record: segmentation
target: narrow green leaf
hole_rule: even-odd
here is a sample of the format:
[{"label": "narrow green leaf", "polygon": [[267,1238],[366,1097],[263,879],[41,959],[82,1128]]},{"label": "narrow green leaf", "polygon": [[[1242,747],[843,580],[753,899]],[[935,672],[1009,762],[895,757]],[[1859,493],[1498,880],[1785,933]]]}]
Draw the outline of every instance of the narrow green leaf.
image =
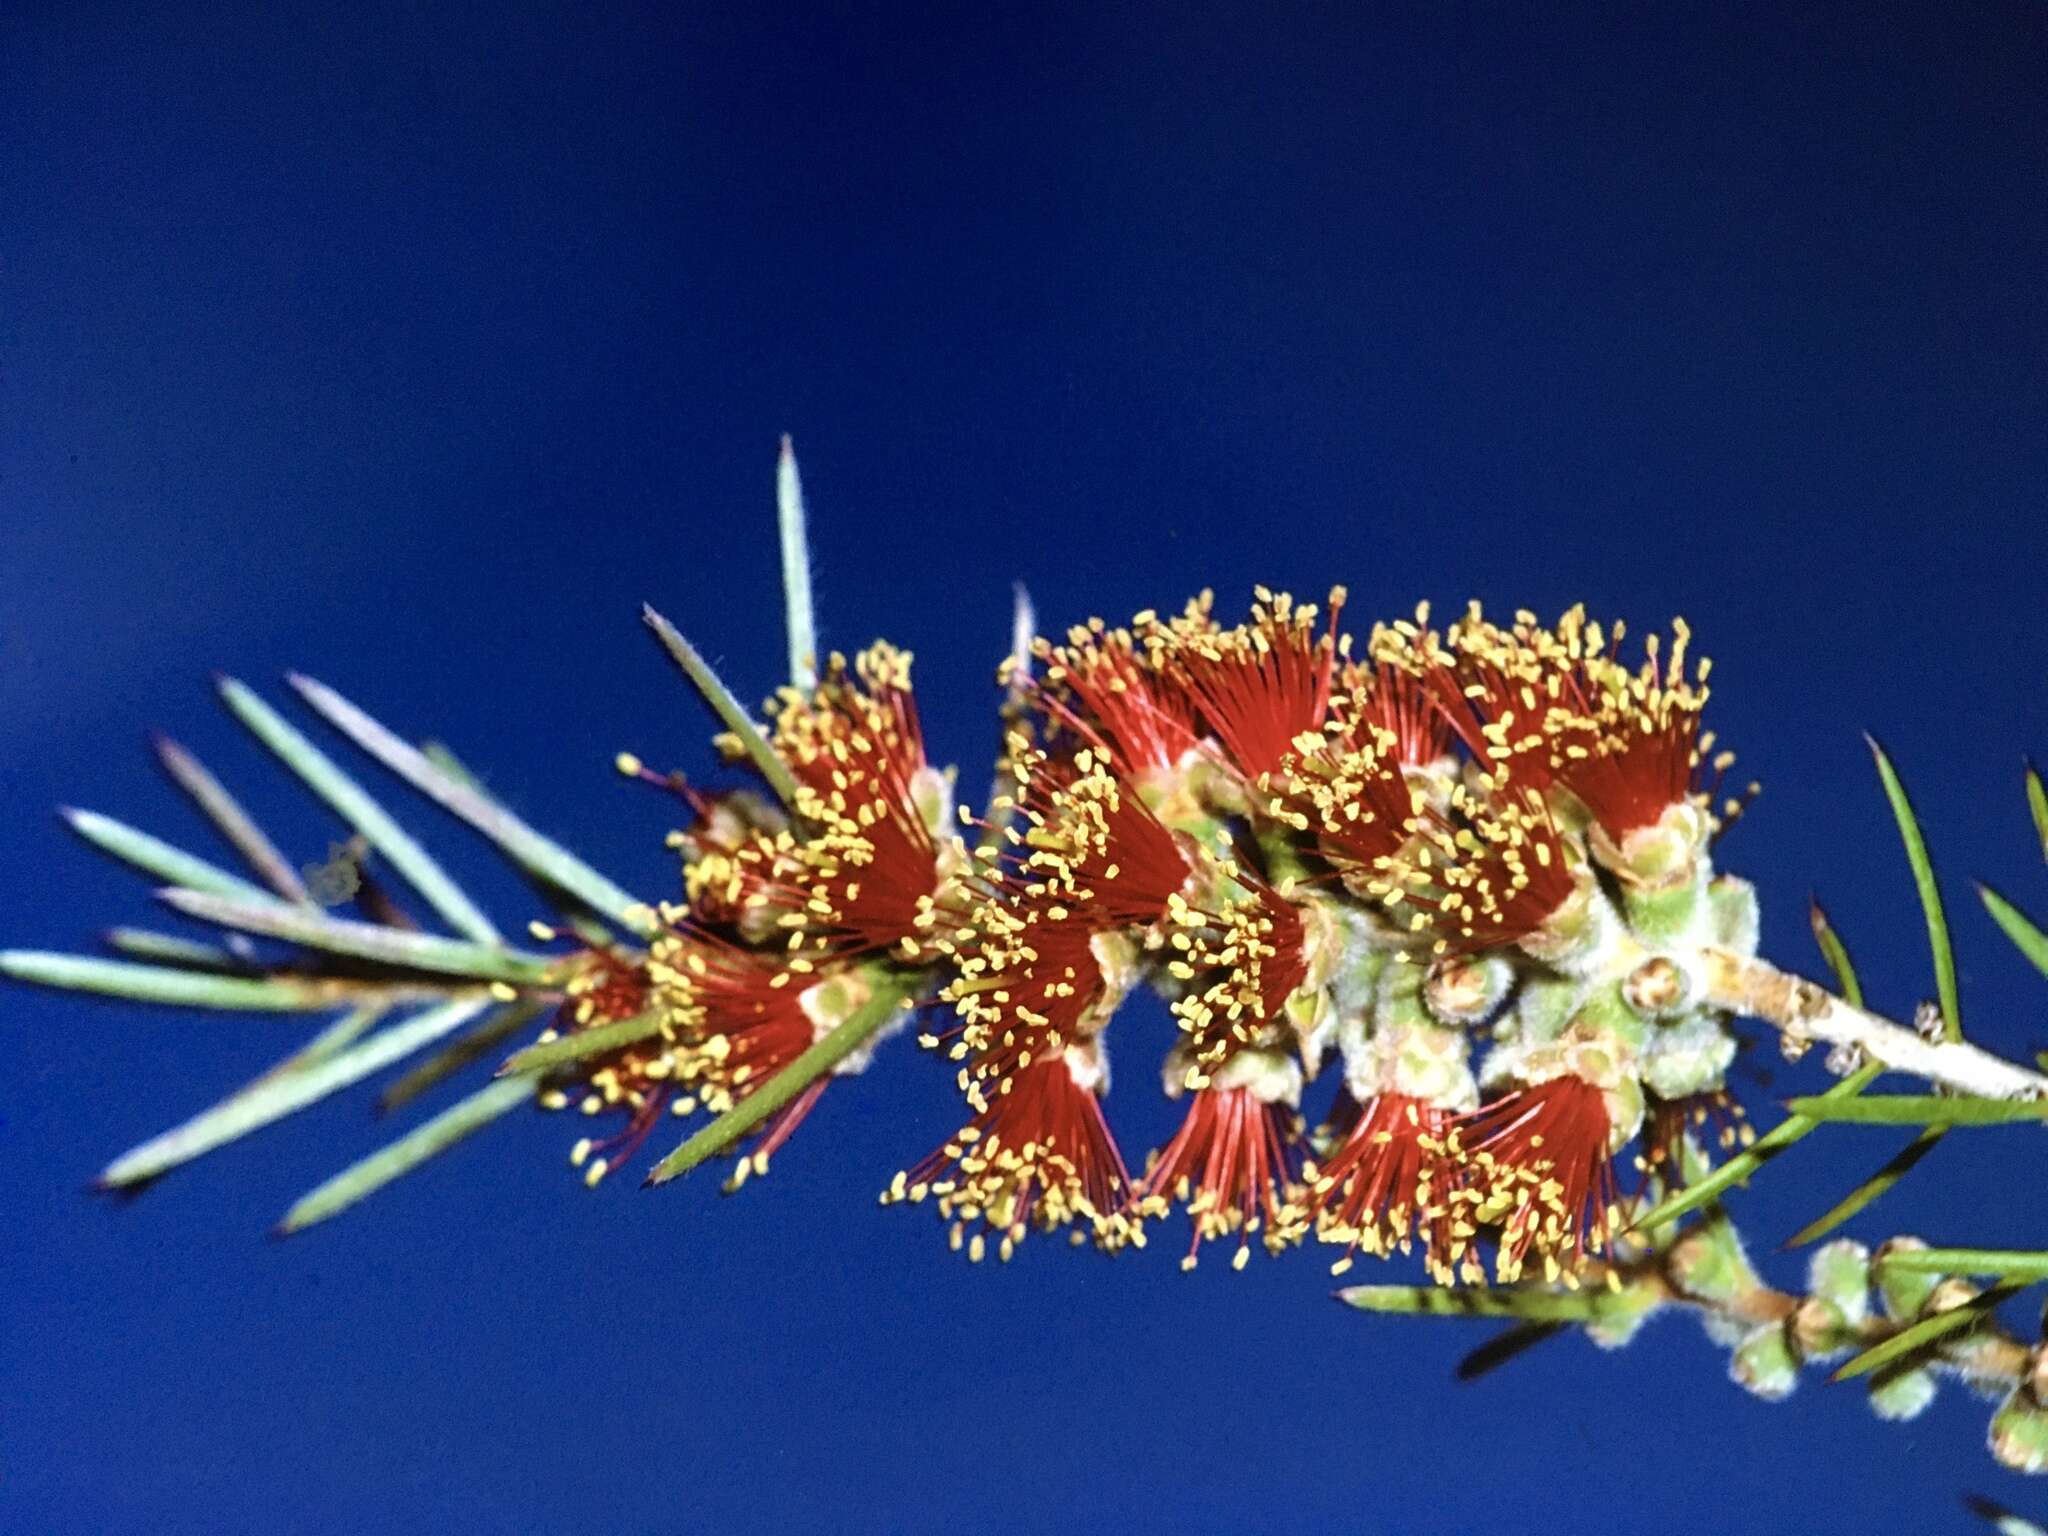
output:
[{"label": "narrow green leaf", "polygon": [[308,904],[312,899],[293,868],[262,830],[218,780],[198,759],[173,739],[159,734],[153,741],[160,761],[171,778],[195,803],[264,883],[286,900]]},{"label": "narrow green leaf", "polygon": [[130,927],[116,927],[105,934],[105,943],[128,956],[175,965],[230,972],[247,969],[244,962],[224,948],[175,935]]},{"label": "narrow green leaf", "polygon": [[216,1010],[291,1012],[315,1011],[335,1005],[334,989],[313,981],[222,976],[192,970],[49,952],[13,950],[0,952],[0,975],[53,988],[94,993],[136,1001]]},{"label": "narrow green leaf", "polygon": [[652,910],[489,797],[434,764],[429,758],[330,688],[310,678],[291,673],[289,681],[317,712],[379,762],[484,835],[520,866],[631,931],[647,935],[660,925]]},{"label": "narrow green leaf", "polygon": [[[1821,1121],[1795,1113],[1761,1136],[1752,1146],[1726,1160],[1631,1223],[1631,1227],[1640,1231],[1653,1229],[1714,1201],[1731,1187],[1746,1184],[1749,1178],[1768,1162],[1815,1129]],[[1827,1104],[1857,1096],[1886,1070],[1881,1064],[1868,1065],[1830,1087],[1818,1100]]]},{"label": "narrow green leaf", "polygon": [[777,473],[777,502],[790,674],[793,685],[807,692],[815,686],[817,656],[805,508],[797,465],[790,437],[786,433],[781,440]]},{"label": "narrow green leaf", "polygon": [[527,1047],[506,1060],[496,1074],[500,1076],[544,1072],[568,1063],[617,1050],[662,1033],[662,1018],[657,1012],[648,1012]]},{"label": "narrow green leaf", "polygon": [[646,1182],[653,1185],[668,1182],[725,1150],[870,1038],[902,1007],[915,989],[915,979],[894,977],[878,980],[873,995],[848,1018],[805,1051],[793,1063],[675,1149],[652,1170]]},{"label": "narrow green leaf", "polygon": [[2022,1517],[1993,1501],[1978,1495],[1964,1495],[1964,1505],[1975,1515],[1986,1522],[1997,1536],[2048,1536],[2048,1528]]},{"label": "narrow green leaf", "polygon": [[761,774],[787,806],[795,807],[797,788],[794,779],[747,712],[694,647],[666,619],[649,605],[643,605],[643,618],[741,746]]},{"label": "narrow green leaf", "polygon": [[544,979],[554,964],[548,957],[492,945],[332,917],[265,896],[258,901],[235,901],[190,891],[167,889],[158,892],[159,900],[187,915],[237,930],[264,935],[330,952],[416,970],[514,983],[532,983]]},{"label": "narrow green leaf", "polygon": [[2048,936],[1995,891],[1980,883],[1977,888],[1981,900],[1996,923],[2025,958],[2044,974],[2048,976]]},{"label": "narrow green leaf", "polygon": [[107,1188],[136,1184],[288,1115],[361,1080],[456,1029],[491,1005],[489,998],[463,998],[429,1009],[297,1070],[269,1074],[205,1112],[119,1157],[100,1174],[99,1182]]},{"label": "narrow green leaf", "polygon": [[1874,738],[1866,736],[1903,841],[1925,918],[1947,1040],[1962,1039],[1959,997],[1953,953],[1939,889],[1920,827],[1905,791],[1889,759]]},{"label": "narrow green leaf", "polygon": [[514,1078],[491,1083],[331,1178],[294,1203],[275,1229],[280,1236],[294,1234],[340,1213],[481,1128],[532,1100],[535,1086],[532,1078]]},{"label": "narrow green leaf", "polygon": [[1890,1159],[1874,1174],[1860,1184],[1834,1206],[1786,1240],[1784,1248],[1803,1247],[1833,1231],[1854,1217],[1903,1180],[1934,1148],[1949,1131],[1947,1126],[1929,1126]]},{"label": "narrow green leaf", "polygon": [[1921,1320],[1854,1356],[1832,1373],[1830,1382],[1839,1382],[1870,1373],[1923,1349],[1945,1337],[1978,1324],[2005,1300],[2024,1287],[2018,1286],[1992,1287],[1972,1300],[1949,1310]]},{"label": "narrow green leaf", "polygon": [[74,832],[94,846],[150,874],[178,886],[237,898],[273,899],[268,891],[151,835],[96,812],[66,808],[59,812]]},{"label": "narrow green leaf", "polygon": [[2048,1100],[2019,1100],[1933,1095],[1866,1095],[1848,1099],[1823,1095],[1792,1099],[1787,1106],[1792,1113],[1826,1122],[1866,1125],[1936,1125],[1985,1126],[2048,1119]]},{"label": "narrow green leaf", "polygon": [[378,1111],[388,1115],[475,1062],[493,1053],[505,1040],[529,1027],[534,1019],[552,1005],[543,998],[522,998],[519,1002],[507,1005],[465,1034],[414,1067],[386,1088],[379,1096]]},{"label": "narrow green leaf", "polygon": [[1858,1009],[1863,1006],[1863,995],[1859,979],[1845,945],[1816,898],[1809,898],[1809,923],[1816,941],[1836,978],[1843,999]]},{"label": "narrow green leaf", "polygon": [[1598,1321],[1615,1300],[1606,1290],[1594,1287],[1571,1291],[1505,1287],[1465,1289],[1430,1286],[1360,1285],[1337,1290],[1334,1297],[1352,1307],[1372,1312],[1414,1315],[1516,1318],[1531,1322],[1568,1324]]},{"label": "narrow green leaf", "polygon": [[219,681],[220,694],[230,711],[348,824],[361,834],[420,895],[457,931],[485,944],[498,938],[497,930],[417,841],[402,829],[379,804],[308,738],[244,684],[230,677]]},{"label": "narrow green leaf", "polygon": [[1891,1250],[1884,1253],[1879,1262],[1885,1267],[1903,1272],[1991,1277],[2016,1282],[2034,1282],[2048,1279],[2048,1251],[1928,1248]]},{"label": "narrow green leaf", "polygon": [[2038,771],[2030,763],[2026,769],[2026,792],[2032,821],[2041,844],[2044,860],[2048,860],[2048,792]]}]

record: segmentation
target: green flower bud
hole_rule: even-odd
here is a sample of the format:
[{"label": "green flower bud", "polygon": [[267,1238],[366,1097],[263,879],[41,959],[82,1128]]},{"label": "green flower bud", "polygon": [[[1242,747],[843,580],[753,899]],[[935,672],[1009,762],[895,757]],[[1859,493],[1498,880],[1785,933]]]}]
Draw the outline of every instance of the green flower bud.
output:
[{"label": "green flower bud", "polygon": [[1988,1434],[1989,1450],[1999,1463],[2013,1470],[2028,1473],[2048,1472],[2048,1410],[2044,1410],[2026,1389],[2012,1391],[1993,1415]]},{"label": "green flower bud", "polygon": [[1731,1377],[1739,1386],[1761,1398],[1775,1402],[1789,1396],[1797,1384],[1798,1364],[1783,1327],[1777,1324],[1763,1324],[1747,1334],[1736,1348],[1731,1361]]},{"label": "green flower bud", "polygon": [[1862,1244],[1845,1238],[1825,1244],[1814,1253],[1809,1265],[1808,1289],[1812,1297],[1826,1301],[1850,1324],[1859,1324],[1869,1316],[1869,1292],[1871,1280],[1871,1254]]},{"label": "green flower bud", "polygon": [[1807,1296],[1788,1319],[1787,1335],[1800,1360],[1816,1360],[1844,1351],[1857,1341],[1856,1331],[1838,1306],[1819,1296]]},{"label": "green flower bud", "polygon": [[1707,888],[1714,938],[1719,945],[1745,958],[1754,957],[1757,952],[1760,932],[1760,914],[1756,888],[1749,882],[1733,875],[1723,875],[1714,879]]},{"label": "green flower bud", "polygon": [[1689,1009],[1699,994],[1701,985],[1691,969],[1672,956],[1652,955],[1636,966],[1622,982],[1622,995],[1632,1008],[1646,1018],[1661,1020],[1677,1018]]},{"label": "green flower bud", "polygon": [[1577,1012],[1587,991],[1586,984],[1576,979],[1551,975],[1539,975],[1526,978],[1518,991],[1512,1012],[1495,1027],[1495,1038],[1502,1040],[1515,1039],[1530,1045],[1555,1040]]},{"label": "green flower bud", "polygon": [[1627,1284],[1619,1293],[1608,1293],[1599,1305],[1596,1316],[1585,1325],[1584,1331],[1595,1345],[1604,1350],[1619,1349],[1632,1342],[1642,1326],[1662,1303],[1654,1283],[1644,1278]]},{"label": "green flower bud", "polygon": [[1695,946],[1712,935],[1713,918],[1705,880],[1697,875],[1680,883],[1667,886],[1623,887],[1623,913],[1631,931],[1643,943],[1656,946]]},{"label": "green flower bud", "polygon": [[1758,1278],[1733,1224],[1723,1217],[1716,1216],[1697,1224],[1666,1251],[1666,1268],[1673,1285],[1685,1296],[1712,1304],[1725,1304],[1758,1287]]},{"label": "green flower bud", "polygon": [[1696,1012],[1650,1030],[1641,1052],[1640,1067],[1646,1087],[1661,1098],[1676,1101],[1721,1088],[1736,1050],[1736,1041],[1724,1026],[1724,1016],[1718,1013]]},{"label": "green flower bud", "polygon": [[1872,1411],[1881,1419],[1896,1422],[1908,1421],[1916,1417],[1931,1403],[1937,1392],[1937,1381],[1932,1371],[1921,1367],[1892,1373],[1879,1372],[1872,1379],[1869,1396]]},{"label": "green flower bud", "polygon": [[1423,1001],[1437,1020],[1447,1025],[1472,1026],[1482,1024],[1499,1008],[1513,986],[1516,972],[1506,956],[1497,952],[1483,955],[1443,957],[1429,967],[1422,990]]},{"label": "green flower bud", "polygon": [[1874,1268],[1884,1315],[1890,1320],[1903,1323],[1919,1318],[1939,1279],[1937,1275],[1903,1271],[1883,1265],[1884,1258],[1892,1252],[1924,1250],[1928,1245],[1915,1237],[1900,1236],[1886,1241],[1877,1250]]}]

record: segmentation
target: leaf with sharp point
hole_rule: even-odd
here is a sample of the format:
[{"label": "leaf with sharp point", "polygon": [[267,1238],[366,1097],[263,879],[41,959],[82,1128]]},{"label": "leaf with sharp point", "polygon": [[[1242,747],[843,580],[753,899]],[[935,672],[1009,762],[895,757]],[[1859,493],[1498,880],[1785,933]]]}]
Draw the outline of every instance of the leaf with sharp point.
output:
[{"label": "leaf with sharp point", "polygon": [[259,901],[235,901],[190,891],[168,889],[158,892],[159,899],[184,914],[225,927],[276,938],[322,950],[409,969],[518,984],[544,980],[554,964],[547,957],[493,945],[333,917],[265,896]]},{"label": "leaf with sharp point", "polygon": [[489,998],[464,998],[451,1001],[384,1028],[368,1038],[296,1070],[268,1075],[198,1116],[124,1154],[103,1170],[98,1182],[108,1188],[134,1185],[305,1107],[380,1070],[458,1028],[492,1005]]},{"label": "leaf with sharp point", "polygon": [[1823,1096],[1792,1099],[1787,1107],[1795,1114],[1830,1123],[1869,1125],[1989,1126],[2048,1119],[2048,1100],[1995,1099],[1958,1095],[1868,1095],[1846,1098]]},{"label": "leaf with sharp point", "polygon": [[196,804],[261,880],[282,898],[303,904],[312,900],[296,872],[263,831],[203,763],[169,736],[157,735],[153,740],[160,762],[172,779]]},{"label": "leaf with sharp point", "polygon": [[2028,763],[2025,776],[2027,797],[2031,818],[2037,835],[2041,843],[2044,860],[2048,860],[2048,789],[2044,789],[2042,778],[2032,765]]},{"label": "leaf with sharp point", "polygon": [[527,1047],[506,1060],[498,1070],[498,1076],[519,1075],[548,1071],[568,1063],[618,1050],[662,1033],[663,1023],[660,1013],[651,1011]]},{"label": "leaf with sharp point", "polygon": [[[1632,1229],[1651,1230],[1714,1201],[1732,1186],[1742,1185],[1769,1161],[1815,1129],[1822,1122],[1815,1118],[1794,1113],[1760,1137],[1752,1146],[1726,1160],[1631,1223]],[[1857,1096],[1885,1070],[1880,1063],[1865,1067],[1832,1086],[1818,1101],[1830,1103]]]},{"label": "leaf with sharp point", "polygon": [[224,948],[176,935],[130,927],[117,927],[107,931],[104,937],[108,945],[126,955],[144,960],[185,967],[224,972],[237,972],[245,969],[243,962]]},{"label": "leaf with sharp point", "polygon": [[532,1100],[536,1086],[532,1078],[513,1078],[491,1083],[331,1178],[294,1203],[275,1229],[280,1236],[294,1234],[340,1213],[473,1133]]},{"label": "leaf with sharp point", "polygon": [[230,677],[219,680],[220,694],[231,712],[347,823],[357,831],[454,929],[481,943],[498,939],[497,930],[417,841],[408,834],[360,786],[295,727],[243,683]]},{"label": "leaf with sharp point", "polygon": [[1925,841],[1906,792],[1889,759],[1874,738],[1865,735],[1904,844],[1925,919],[1933,961],[1946,1038],[1952,1041],[1962,1039],[1959,997],[1953,953],[1941,898]]},{"label": "leaf with sharp point", "polygon": [[524,998],[508,1005],[406,1073],[383,1091],[378,1100],[378,1112],[387,1114],[407,1104],[456,1073],[487,1056],[509,1038],[526,1028],[551,1005],[541,998]]},{"label": "leaf with sharp point", "polygon": [[223,896],[271,900],[271,892],[153,836],[97,812],[66,808],[60,813],[74,832],[96,847],[145,872],[179,886]]},{"label": "leaf with sharp point", "polygon": [[1875,1371],[1922,1350],[1950,1335],[1978,1324],[2005,1300],[2024,1287],[2016,1285],[1991,1287],[1977,1297],[1952,1309],[1918,1321],[1876,1345],[1857,1354],[1832,1373],[1830,1382],[1839,1382]]},{"label": "leaf with sharp point", "polygon": [[1337,1290],[1335,1298],[1359,1310],[1407,1315],[1515,1318],[1530,1322],[1563,1324],[1595,1322],[1615,1305],[1615,1298],[1602,1288],[1589,1286],[1579,1290],[1552,1290],[1506,1287],[1457,1289],[1432,1286],[1360,1285]]},{"label": "leaf with sharp point", "polygon": [[643,619],[695,686],[785,805],[794,808],[797,796],[797,786],[787,766],[779,758],[748,713],[694,646],[667,620],[649,605],[643,605]]},{"label": "leaf with sharp point", "polygon": [[335,988],[310,979],[222,976],[192,970],[52,952],[12,950],[0,952],[0,975],[56,989],[93,993],[138,1002],[230,1011],[302,1012],[322,1010],[336,1005]]},{"label": "leaf with sharp point", "polygon": [[1978,1276],[2027,1284],[2048,1279],[2048,1251],[1935,1248],[1901,1249],[1884,1251],[1877,1262],[1887,1269],[1903,1272],[1952,1276]]},{"label": "leaf with sharp point", "polygon": [[647,1184],[664,1184],[723,1152],[877,1033],[909,1000],[916,987],[916,979],[897,976],[880,978],[866,1002],[779,1073],[671,1152],[648,1174]]},{"label": "leaf with sharp point", "polygon": [[777,504],[790,674],[793,685],[806,692],[815,687],[817,653],[804,499],[791,439],[786,433],[781,440],[777,472]]},{"label": "leaf with sharp point", "polygon": [[1929,1126],[1905,1146],[1874,1174],[1860,1184],[1827,1212],[1792,1235],[1783,1245],[1787,1248],[1802,1247],[1831,1232],[1858,1214],[1896,1185],[1926,1157],[1947,1133],[1947,1126]]},{"label": "leaf with sharp point", "polygon": [[435,765],[428,757],[327,686],[297,673],[287,679],[315,710],[372,757],[484,835],[520,866],[633,932],[648,934],[658,927],[657,917],[647,903],[642,903],[492,799]]},{"label": "leaf with sharp point", "polygon": [[1981,900],[1996,923],[2025,958],[2044,974],[2048,976],[2048,936],[1994,890],[1980,883],[1977,888]]},{"label": "leaf with sharp point", "polygon": [[1843,999],[1859,1009],[1863,1006],[1863,994],[1855,968],[1844,943],[1816,898],[1809,898],[1809,922],[1816,941],[1836,978]]}]

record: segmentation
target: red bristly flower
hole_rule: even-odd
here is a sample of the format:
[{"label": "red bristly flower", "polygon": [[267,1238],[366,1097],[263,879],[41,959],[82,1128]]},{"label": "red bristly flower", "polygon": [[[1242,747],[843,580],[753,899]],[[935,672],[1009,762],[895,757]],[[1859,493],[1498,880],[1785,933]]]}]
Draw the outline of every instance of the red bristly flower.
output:
[{"label": "red bristly flower", "polygon": [[1295,1188],[1288,1150],[1296,1135],[1295,1117],[1287,1105],[1262,1099],[1251,1085],[1227,1087],[1209,1086],[1189,1094],[1189,1107],[1179,1131],[1155,1159],[1143,1182],[1139,1208],[1147,1215],[1164,1215],[1174,1200],[1185,1202],[1195,1229],[1182,1268],[1194,1268],[1202,1241],[1236,1232],[1240,1237],[1232,1267],[1241,1269],[1248,1259],[1250,1234],[1262,1231],[1267,1251],[1276,1253],[1301,1237],[1305,1224],[1291,1204]]},{"label": "red bristly flower", "polygon": [[1112,755],[1122,771],[1137,780],[1175,769],[1200,742],[1192,707],[1184,694],[1139,653],[1128,631],[1108,629],[1098,620],[1072,630],[1065,647],[1040,642],[1036,653],[1047,663],[1042,681],[1031,684],[1031,698],[1048,720]]},{"label": "red bristly flower", "polygon": [[1426,1267],[1441,1283],[1451,1284],[1464,1249],[1449,1200],[1458,1170],[1445,1145],[1454,1114],[1399,1093],[1382,1093],[1362,1108],[1345,1141],[1314,1174],[1306,1196],[1321,1241],[1344,1244],[1347,1252],[1331,1266],[1333,1275],[1346,1272],[1359,1251],[1377,1257],[1412,1250],[1414,1233],[1422,1234]]},{"label": "red bristly flower", "polygon": [[1468,1187],[1458,1193],[1474,1224],[1500,1227],[1496,1271],[1502,1283],[1519,1281],[1532,1254],[1541,1260],[1545,1282],[1570,1281],[1574,1269],[1586,1257],[1605,1249],[1617,1193],[1609,1145],[1612,1128],[1602,1089],[1569,1072],[1532,1086],[1517,1089],[1457,1121],[1453,1145],[1464,1167]]},{"label": "red bristly flower", "polygon": [[1330,711],[1333,673],[1339,650],[1336,628],[1345,594],[1340,586],[1329,593],[1327,633],[1314,634],[1315,606],[1295,606],[1290,596],[1257,589],[1251,622],[1229,630],[1217,630],[1209,619],[1206,593],[1184,618],[1153,630],[1160,646],[1161,670],[1174,678],[1194,705],[1200,722],[1219,744],[1223,760],[1249,784],[1278,769],[1293,750],[1296,737],[1321,730]]}]

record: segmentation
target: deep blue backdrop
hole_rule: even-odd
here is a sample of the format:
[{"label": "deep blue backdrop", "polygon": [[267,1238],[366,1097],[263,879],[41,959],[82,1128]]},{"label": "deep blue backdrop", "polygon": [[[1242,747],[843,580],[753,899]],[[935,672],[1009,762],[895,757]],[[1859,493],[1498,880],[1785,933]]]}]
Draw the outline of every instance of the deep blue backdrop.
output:
[{"label": "deep blue backdrop", "polygon": [[[2048,994],[1974,910],[1967,875],[2048,911],[2018,789],[2022,751],[2048,752],[2042,588],[2048,565],[2048,143],[2042,11],[2013,4],[1609,10],[1535,29],[1505,9],[973,7],[925,14],[851,8],[300,5],[12,7],[0,37],[0,942],[82,948],[100,925],[151,916],[145,886],[70,843],[47,808],[76,802],[204,840],[143,751],[143,726],[172,728],[315,859],[336,833],[211,703],[207,670],[314,672],[413,734],[441,733],[513,804],[634,886],[668,890],[667,809],[608,768],[616,748],[703,770],[705,719],[636,623],[643,598],[676,615],[750,695],[778,680],[771,466],[776,433],[795,432],[811,494],[827,642],[913,647],[934,747],[981,784],[1010,580],[1027,580],[1049,625],[1177,602],[1197,586],[1349,584],[1361,617],[1435,600],[1691,619],[1716,662],[1716,724],[1767,793],[1724,850],[1766,893],[1768,951],[1810,966],[1804,902],[1818,888],[1893,1012],[1930,990],[1916,907],[1858,731],[1884,739],[1920,801],[1958,919],[1967,1024],[2002,1051],[2048,1045]],[[294,1028],[10,992],[1,997],[10,1084],[0,1111],[9,1253],[0,1317],[0,1526],[10,1531],[967,1530],[1956,1529],[1965,1488],[2048,1510],[1980,1451],[1987,1409],[1952,1389],[1914,1426],[1880,1426],[1846,1386],[1755,1404],[1689,1322],[1664,1320],[1618,1357],[1563,1339],[1472,1388],[1448,1378],[1479,1332],[1340,1311],[1317,1254],[1183,1276],[1162,1249],[1111,1264],[1035,1242],[1008,1269],[969,1270],[925,1211],[875,1210],[874,1190],[954,1123],[946,1070],[909,1048],[826,1102],[767,1180],[724,1202],[712,1182],[588,1193],[564,1163],[568,1122],[521,1116],[331,1227],[282,1245],[261,1236],[288,1200],[384,1135],[357,1094],[207,1159],[122,1208],[82,1193],[106,1157],[206,1103],[281,1052]],[[1951,1138],[1859,1231],[2038,1245],[2048,1224],[2039,1136]],[[1738,1207],[1766,1252],[1889,1152],[1895,1138],[1847,1130],[1806,1144]],[[522,892],[461,828],[418,806],[411,818],[514,925]],[[1146,1068],[1128,1064],[1112,1113],[1134,1147],[1168,1127]],[[1755,1109],[1820,1076],[1763,1052],[1743,1091]]]}]

